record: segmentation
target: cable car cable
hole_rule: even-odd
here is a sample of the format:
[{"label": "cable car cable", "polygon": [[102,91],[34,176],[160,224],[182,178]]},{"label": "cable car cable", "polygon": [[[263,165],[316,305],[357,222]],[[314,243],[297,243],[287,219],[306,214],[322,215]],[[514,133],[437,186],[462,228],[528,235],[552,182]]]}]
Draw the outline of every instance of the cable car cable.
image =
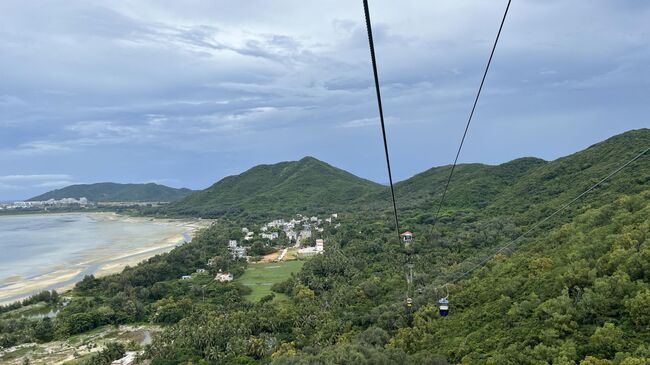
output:
[{"label": "cable car cable", "polygon": [[365,18],[372,64],[377,101],[384,146],[385,156],[388,173],[390,187],[395,221],[395,225],[398,241],[400,241],[400,236],[399,223],[396,205],[396,201],[392,177],[389,152],[386,133],[380,88],[374,44],[369,9],[367,0],[363,0]]},{"label": "cable car cable", "polygon": [[[398,244],[401,240],[398,215],[394,187],[390,162],[390,158],[387,139],[383,110],[377,64],[369,8],[367,0],[363,0],[364,12],[373,71],[374,81],[380,120],[386,162],[388,174],[394,215],[395,223],[395,227]],[[412,310],[413,303],[411,291],[412,291],[413,272],[412,257],[411,259],[412,251],[407,249],[406,267],[409,269],[406,273],[406,305],[409,310]]]},{"label": "cable car cable", "polygon": [[463,146],[479,100],[487,75],[489,71],[494,54],[509,10],[511,4],[511,0],[508,0],[496,37],[493,44],[489,58],[487,63],[476,95],[462,137],[453,163],[440,200],[438,206],[431,229],[433,231],[438,220],[440,212],[445,200],[447,192]]},{"label": "cable car cable", "polygon": [[514,239],[501,246],[495,253],[490,255],[485,259],[481,261],[468,270],[455,277],[446,283],[453,283],[459,280],[478,268],[483,266],[497,255],[502,252],[507,248],[526,236],[534,230],[570,206],[584,196],[595,189],[603,183],[643,156],[650,151],[650,147],[649,147],[616,169],[589,188],[556,210],[551,214],[538,222],[529,229]]}]

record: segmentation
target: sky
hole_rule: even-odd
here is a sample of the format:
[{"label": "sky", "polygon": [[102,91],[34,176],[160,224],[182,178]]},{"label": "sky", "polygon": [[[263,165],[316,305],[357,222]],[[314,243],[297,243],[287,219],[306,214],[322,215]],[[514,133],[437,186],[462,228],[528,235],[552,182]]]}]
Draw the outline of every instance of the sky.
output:
[{"label": "sky", "polygon": [[[360,0],[315,1],[115,0],[2,0],[0,10],[0,200],[17,200],[75,183],[114,182],[155,182],[175,187],[204,188],[226,176],[242,172],[255,165],[312,156],[376,182],[387,181],[362,4]],[[550,160],[569,154],[626,130],[647,127],[650,108],[650,3],[645,1],[513,0],[509,14],[460,161],[497,164],[528,155]],[[507,1],[461,0],[370,0],[370,5],[394,177],[400,181],[433,166],[451,164]]]}]

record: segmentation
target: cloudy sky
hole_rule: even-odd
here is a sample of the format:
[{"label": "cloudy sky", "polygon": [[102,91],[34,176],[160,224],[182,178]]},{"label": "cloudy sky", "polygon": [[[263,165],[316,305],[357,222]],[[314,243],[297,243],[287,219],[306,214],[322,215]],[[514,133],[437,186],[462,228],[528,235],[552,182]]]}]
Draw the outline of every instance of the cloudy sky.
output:
[{"label": "cloudy sky", "polygon": [[[361,1],[275,1],[68,0],[2,0],[0,10],[0,200],[21,199],[68,184],[106,181],[127,182],[157,182],[177,187],[203,188],[225,176],[238,173],[256,164],[292,160],[311,155],[366,178],[385,183],[386,178]],[[643,1],[514,0],[461,159],[465,162],[501,163],[524,155],[555,159],[623,131],[649,126],[650,3]],[[451,163],[486,62],[506,1],[460,0],[370,0],[390,143],[396,179],[404,179],[429,167]]]}]

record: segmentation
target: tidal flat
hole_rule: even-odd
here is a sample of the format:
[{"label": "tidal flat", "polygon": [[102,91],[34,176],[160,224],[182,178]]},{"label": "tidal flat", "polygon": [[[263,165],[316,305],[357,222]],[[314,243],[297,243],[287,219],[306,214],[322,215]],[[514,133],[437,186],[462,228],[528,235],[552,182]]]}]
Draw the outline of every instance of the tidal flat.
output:
[{"label": "tidal flat", "polygon": [[70,288],[86,275],[101,276],[121,271],[127,265],[134,266],[139,262],[160,253],[167,252],[177,246],[189,241],[197,229],[208,226],[211,222],[203,220],[185,220],[157,219],[124,216],[112,213],[68,213],[64,214],[40,214],[0,216],[0,303],[6,303],[21,299],[43,290],[54,290],[62,291]]}]

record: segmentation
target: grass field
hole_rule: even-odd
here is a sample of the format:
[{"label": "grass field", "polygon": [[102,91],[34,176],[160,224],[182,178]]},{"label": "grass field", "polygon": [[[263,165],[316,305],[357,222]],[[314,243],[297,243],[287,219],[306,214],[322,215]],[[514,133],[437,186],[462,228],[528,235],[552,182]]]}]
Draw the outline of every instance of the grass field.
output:
[{"label": "grass field", "polygon": [[[247,299],[251,301],[258,301],[263,297],[272,293],[271,286],[276,283],[283,281],[289,277],[291,273],[299,271],[305,261],[294,260],[277,263],[254,264],[250,264],[243,275],[237,281],[242,284],[252,288],[252,293],[247,296]],[[282,301],[287,298],[282,294],[276,293],[276,300]]]}]

